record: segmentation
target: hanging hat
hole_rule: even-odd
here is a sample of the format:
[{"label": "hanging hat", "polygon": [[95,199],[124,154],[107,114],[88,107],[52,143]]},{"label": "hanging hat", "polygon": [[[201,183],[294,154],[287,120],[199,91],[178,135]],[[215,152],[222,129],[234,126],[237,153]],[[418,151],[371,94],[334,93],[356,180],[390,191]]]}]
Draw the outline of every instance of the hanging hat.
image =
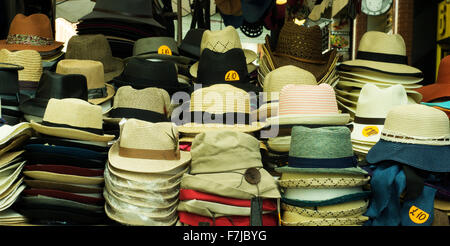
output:
[{"label": "hanging hat", "polygon": [[[214,31],[208,30],[204,31],[201,42],[200,47],[200,55],[205,49],[209,49],[213,51],[223,53],[231,49],[236,48],[242,49],[246,58],[246,63],[249,64],[256,60],[257,56],[255,52],[251,50],[247,49],[243,49],[241,43],[240,38],[235,28],[231,26],[228,26],[223,29]],[[195,78],[197,77],[198,67],[198,61],[191,66],[190,70],[190,74]],[[255,67],[249,67],[248,72],[251,72],[257,68]]]},{"label": "hanging hat", "polygon": [[124,68],[123,60],[117,57],[113,57],[110,45],[106,37],[102,34],[94,34],[92,35],[76,35],[71,37],[67,44],[67,51],[66,49],[65,59],[92,60],[96,61],[100,61],[103,65],[104,71],[104,81],[107,82],[118,76],[123,72]]},{"label": "hanging hat", "polygon": [[112,109],[108,113],[108,117],[104,120],[118,122],[123,118],[133,118],[154,123],[168,121],[168,116],[170,105],[170,98],[168,94],[165,90],[159,88],[151,87],[143,89],[135,89],[130,86],[123,86],[118,89],[116,94],[114,97],[114,101]]},{"label": "hanging hat", "polygon": [[227,84],[216,84],[208,87],[195,90],[191,95],[189,107],[183,110],[183,115],[182,124],[178,129],[181,133],[186,134],[200,133],[205,131],[224,130],[226,129],[250,133],[260,130],[264,127],[264,123],[254,121],[250,109],[250,97],[247,92],[231,85]]},{"label": "hanging hat", "polygon": [[56,73],[63,74],[79,74],[83,75],[86,79],[87,83],[88,95],[88,102],[95,104],[101,104],[110,99],[114,96],[115,90],[113,86],[109,84],[107,84],[104,78],[103,68],[103,64],[101,62],[92,60],[65,59],[58,62],[56,69]]},{"label": "hanging hat", "polygon": [[315,76],[317,81],[320,81],[329,71],[337,55],[335,48],[322,55],[322,32],[319,26],[307,27],[298,25],[293,22],[286,22],[281,29],[275,49],[267,54],[273,62],[275,68],[287,65],[293,65],[309,71]]},{"label": "hanging hat", "polygon": [[179,47],[180,54],[184,55],[197,59],[200,57],[200,46],[203,34],[206,29],[200,28],[195,28],[187,31]]},{"label": "hanging hat", "polygon": [[367,162],[372,164],[387,160],[396,161],[423,170],[434,172],[449,172],[450,166],[441,160],[450,159],[450,138],[449,119],[445,113],[435,108],[419,104],[409,104],[394,107],[388,112],[381,135],[380,139],[370,150],[366,158]]},{"label": "hanging hat", "polygon": [[[148,37],[136,40],[133,47],[133,56],[146,59],[157,59],[174,61],[174,62],[182,64],[191,64],[194,60],[190,58],[180,55],[177,45],[176,41],[171,37]],[[130,58],[126,58],[126,60]]]},{"label": "hanging hat", "polygon": [[[123,126],[119,140],[112,146],[109,152],[109,161],[112,166],[119,169],[135,172],[154,173],[166,172],[191,162],[190,152],[180,151],[178,143],[178,131],[171,122],[152,123],[129,118]],[[152,138],[155,141],[147,141]]]},{"label": "hanging hat", "polygon": [[30,50],[10,51],[6,49],[0,49],[0,62],[13,64],[18,65],[23,67],[23,69],[18,71],[18,75],[19,85],[20,90],[26,89],[30,89],[35,90],[41,77],[43,70],[41,57],[38,52],[34,50]]},{"label": "hanging hat", "polygon": [[48,103],[45,111],[42,123],[31,122],[30,125],[36,131],[43,134],[64,138],[92,141],[106,142],[113,139],[115,135],[107,135],[103,133],[103,128],[102,111],[101,107],[80,99],[69,98],[63,99],[57,99],[51,98]]},{"label": "hanging hat", "polygon": [[44,71],[40,81],[34,97],[23,102],[20,106],[20,110],[26,114],[42,118],[44,115],[47,104],[51,98],[61,99],[66,98],[76,98],[87,101],[88,95],[86,79],[83,75],[77,74],[64,75],[49,71]]},{"label": "hanging hat", "polygon": [[423,98],[423,102],[430,102],[437,99],[448,97],[450,97],[450,84],[449,80],[450,74],[450,56],[446,56],[441,60],[436,81],[432,84],[424,86],[420,88],[416,89],[416,91],[422,94]]},{"label": "hanging hat", "polygon": [[423,77],[422,73],[419,69],[409,66],[406,51],[406,46],[403,37],[398,34],[391,34],[375,31],[368,31],[361,38],[355,60],[344,61],[339,65],[344,69],[350,69],[357,68],[399,76]]},{"label": "hanging hat", "polygon": [[269,8],[273,3],[273,1],[269,0],[243,0],[241,1],[242,9],[242,14],[247,22],[252,23],[258,22],[262,17],[263,19],[264,15]]},{"label": "hanging hat", "polygon": [[20,13],[15,16],[11,22],[8,35],[6,40],[0,40],[0,49],[4,48],[12,51],[15,50],[35,50],[41,52],[47,52],[63,47],[63,42],[57,42],[54,40],[51,22],[48,16],[44,14],[38,13],[27,16]]}]

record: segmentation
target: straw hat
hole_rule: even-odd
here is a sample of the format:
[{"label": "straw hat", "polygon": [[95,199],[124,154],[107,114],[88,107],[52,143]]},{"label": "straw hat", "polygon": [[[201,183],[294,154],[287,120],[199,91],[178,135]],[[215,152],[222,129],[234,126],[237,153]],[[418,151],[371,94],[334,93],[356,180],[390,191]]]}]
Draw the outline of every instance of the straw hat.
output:
[{"label": "straw hat", "polygon": [[281,222],[283,226],[363,226],[364,223],[369,220],[369,217],[361,215],[355,216],[344,217],[332,218],[315,218],[301,215],[297,213],[288,212],[284,212],[282,217]]},{"label": "straw hat", "polygon": [[15,16],[11,22],[8,35],[6,40],[0,40],[0,49],[17,50],[35,50],[41,52],[45,52],[55,50],[61,47],[64,44],[61,42],[57,42],[54,40],[51,22],[48,16],[44,14],[38,13],[27,16],[20,13]]},{"label": "straw hat", "polygon": [[264,124],[253,120],[251,116],[250,103],[250,95],[245,91],[228,84],[216,84],[208,87],[195,90],[191,95],[189,109],[184,112],[189,117],[183,118],[183,124],[178,128],[180,132],[188,134],[206,132],[204,131],[225,130],[225,129],[245,132],[254,132],[263,128]]},{"label": "straw hat", "polygon": [[22,66],[24,69],[18,71],[19,84],[23,84],[21,87],[27,86],[25,84],[30,82],[36,87],[41,77],[43,70],[42,63],[42,59],[40,55],[37,51],[33,50],[10,51],[6,49],[0,49],[0,62],[14,64]]},{"label": "straw hat", "polygon": [[339,76],[342,80],[347,81],[347,80],[356,82],[365,83],[377,83],[381,85],[401,84],[405,86],[405,88],[412,89],[422,87],[418,83],[424,80],[422,77],[404,76],[390,74],[368,70],[363,69],[359,68],[353,68],[349,71],[343,70],[339,66],[339,73],[338,71]]},{"label": "straw hat", "polygon": [[369,152],[366,158],[368,163],[376,163],[385,160],[392,160],[424,170],[435,172],[448,172],[450,168],[443,160],[450,158],[450,138],[449,119],[445,113],[435,108],[419,104],[409,104],[394,107],[388,112],[380,139],[372,148]]},{"label": "straw hat", "polygon": [[394,75],[401,76],[423,77],[422,73],[419,69],[409,66],[406,54],[406,46],[402,36],[398,34],[389,34],[377,31],[367,31],[362,37],[359,43],[356,59],[342,62],[339,66],[345,69],[358,68]]},{"label": "straw hat", "polygon": [[[168,122],[154,123],[133,119],[128,119],[123,126],[119,140],[112,146],[109,152],[109,161],[112,166],[119,169],[129,171],[143,173],[157,173],[166,172],[189,163],[191,159],[190,152],[179,151],[178,138],[178,131],[172,123]],[[152,138],[155,141],[147,141]]]},{"label": "straw hat", "polygon": [[[246,58],[246,63],[249,64],[256,60],[257,56],[255,52],[251,50],[247,49],[243,49],[237,30],[232,26],[227,26],[221,30],[217,30],[213,31],[209,30],[204,31],[203,34],[200,46],[200,55],[204,49],[209,49],[216,52],[223,53],[231,49],[236,48],[242,49]],[[190,71],[191,76],[195,78],[197,77],[198,66],[199,62],[196,62],[191,66]],[[252,69],[248,71],[251,72],[256,69]]]},{"label": "straw hat", "polygon": [[91,141],[107,142],[114,139],[114,135],[107,135],[103,133],[103,129],[102,110],[100,106],[94,105],[86,101],[79,99],[68,98],[64,99],[57,99],[51,98],[48,103],[45,112],[42,123],[31,122],[30,125],[36,131],[43,134],[64,138]]},{"label": "straw hat", "polygon": [[4,125],[0,126],[0,146],[2,149],[7,145],[11,143],[14,140],[22,136],[26,136],[30,137],[32,134],[32,129],[29,123],[27,122],[22,122],[13,126],[9,125]]},{"label": "straw hat", "polygon": [[450,85],[449,81],[450,73],[450,56],[446,56],[441,60],[436,81],[432,84],[424,86],[420,88],[416,89],[416,91],[422,94],[424,102],[430,102],[437,99],[448,97],[450,96]]},{"label": "straw hat", "polygon": [[90,60],[99,61],[103,64],[104,74],[104,81],[107,82],[118,76],[123,72],[124,68],[123,60],[119,58],[113,57],[112,53],[111,48],[106,37],[102,34],[97,34],[93,35],[76,35],[71,37],[67,44],[67,48],[65,56],[65,59],[69,59]]},{"label": "straw hat", "polygon": [[97,105],[106,102],[114,96],[115,90],[113,86],[109,84],[105,83],[105,80],[103,70],[103,65],[101,62],[92,60],[65,59],[58,62],[56,69],[56,73],[63,74],[80,74],[86,77],[88,93],[88,100],[89,102]]},{"label": "straw hat", "polygon": [[366,212],[369,204],[369,200],[357,200],[355,201],[351,201],[332,205],[324,206],[319,206],[315,208],[301,207],[293,206],[285,203],[281,203],[281,209],[285,212],[289,212],[296,213],[303,216],[314,218],[337,218],[361,215]]}]

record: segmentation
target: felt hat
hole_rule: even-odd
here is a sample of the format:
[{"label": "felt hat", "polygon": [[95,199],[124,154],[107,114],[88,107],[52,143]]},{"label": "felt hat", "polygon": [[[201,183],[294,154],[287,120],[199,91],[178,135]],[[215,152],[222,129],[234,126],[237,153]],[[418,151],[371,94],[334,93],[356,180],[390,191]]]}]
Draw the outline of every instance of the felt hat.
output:
[{"label": "felt hat", "polygon": [[[119,140],[112,146],[109,152],[109,161],[112,166],[118,169],[134,172],[143,173],[157,173],[166,172],[187,164],[191,161],[191,156],[189,152],[179,150],[178,140],[179,136],[177,128],[173,124],[169,122],[152,123],[134,119],[130,119],[125,122],[122,129]],[[148,141],[148,139],[153,139],[156,141]]]},{"label": "felt hat", "polygon": [[19,89],[36,89],[40,80],[43,70],[42,59],[38,52],[34,50],[28,50],[10,51],[6,49],[0,49],[0,62],[14,64],[18,65],[23,67],[23,69],[18,71]]},{"label": "felt hat", "polygon": [[200,57],[200,46],[202,39],[203,34],[206,29],[200,28],[195,28],[188,30],[180,44],[179,47],[180,54],[197,59]]},{"label": "felt hat", "polygon": [[435,83],[421,87],[415,90],[422,94],[424,102],[430,102],[437,99],[448,97],[450,96],[450,83],[448,82],[450,74],[449,70],[450,64],[450,56],[446,56],[440,61],[437,78]]},{"label": "felt hat", "polygon": [[122,73],[124,69],[124,64],[122,58],[113,57],[110,45],[106,37],[102,34],[94,34],[92,35],[75,35],[70,38],[67,44],[65,59],[90,60],[98,61],[103,64],[104,74],[104,81],[108,82]]},{"label": "felt hat", "polygon": [[450,169],[442,160],[450,158],[450,138],[449,119],[445,113],[435,108],[419,104],[409,104],[394,107],[388,112],[381,135],[380,139],[371,149],[366,157],[367,162],[372,164],[387,160],[396,161],[423,170],[434,172],[448,172]]},{"label": "felt hat", "polygon": [[[171,37],[148,37],[136,40],[133,47],[133,56],[134,56],[146,59],[153,59],[170,60],[178,63],[187,65],[193,63],[194,59],[180,55],[176,41]],[[130,58],[126,58],[126,60]]]},{"label": "felt hat", "polygon": [[60,99],[51,98],[48,103],[45,111],[42,123],[31,122],[30,124],[33,129],[38,132],[44,134],[57,137],[91,141],[107,142],[113,139],[115,135],[108,135],[103,133],[103,129],[102,110],[100,106],[91,104],[89,102],[79,99],[72,98]]},{"label": "felt hat", "polygon": [[419,69],[409,66],[406,53],[406,47],[405,42],[402,36],[398,34],[389,34],[377,31],[367,31],[361,38],[355,60],[344,61],[339,66],[345,69],[348,68],[361,68],[367,70],[400,76],[423,77],[422,73]]},{"label": "felt hat", "polygon": [[253,23],[257,22],[263,18],[266,12],[273,3],[273,1],[267,0],[242,0],[241,2],[242,14],[247,22],[249,23]]},{"label": "felt hat", "polygon": [[4,48],[12,51],[15,50],[35,50],[39,52],[46,52],[58,49],[63,46],[63,42],[58,42],[54,40],[51,22],[47,15],[40,13],[33,14],[26,16],[20,12],[13,19],[10,24],[7,38],[4,40],[0,40],[0,49]]},{"label": "felt hat", "polygon": [[5,97],[7,96],[16,96],[19,92],[18,75],[18,71],[25,69],[24,68],[24,67],[19,65],[8,63],[6,63],[0,62],[0,79],[2,82],[0,85],[0,96],[2,99],[2,105],[8,105],[6,100],[10,98]]}]

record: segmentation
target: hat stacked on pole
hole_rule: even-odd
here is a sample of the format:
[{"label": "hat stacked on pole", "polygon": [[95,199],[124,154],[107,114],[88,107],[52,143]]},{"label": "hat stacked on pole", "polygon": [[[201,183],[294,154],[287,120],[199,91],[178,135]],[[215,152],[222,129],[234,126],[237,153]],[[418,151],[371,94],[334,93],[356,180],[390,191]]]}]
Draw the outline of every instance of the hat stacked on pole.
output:
[{"label": "hat stacked on pole", "polygon": [[191,159],[191,153],[179,149],[178,132],[175,126],[169,122],[153,123],[135,119],[128,119],[122,126],[120,137],[111,148],[108,155],[108,164],[105,170],[105,185],[104,196],[106,200],[105,210],[109,218],[122,224],[146,226],[171,226],[175,224],[178,218],[177,209],[180,183],[183,173],[187,172]]}]

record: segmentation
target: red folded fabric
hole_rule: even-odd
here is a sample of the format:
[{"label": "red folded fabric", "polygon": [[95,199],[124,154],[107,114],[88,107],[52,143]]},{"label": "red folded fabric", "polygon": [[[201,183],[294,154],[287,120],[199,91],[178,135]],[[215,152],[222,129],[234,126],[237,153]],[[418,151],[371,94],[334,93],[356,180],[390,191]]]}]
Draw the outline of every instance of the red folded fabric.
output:
[{"label": "red folded fabric", "polygon": [[93,197],[80,195],[73,193],[58,190],[50,189],[40,189],[33,188],[29,189],[24,189],[23,194],[31,196],[43,195],[45,196],[73,201],[87,204],[102,205],[103,205],[105,201],[103,197]]},{"label": "red folded fabric", "polygon": [[40,164],[35,164],[31,165],[27,165],[25,166],[25,170],[30,171],[43,171],[64,174],[81,176],[94,177],[99,177],[103,176],[104,170],[105,169],[92,169],[66,165],[60,165]]},{"label": "red folded fabric", "polygon": [[[180,201],[189,200],[200,200],[219,203],[228,205],[244,207],[251,207],[251,200],[231,198],[220,196],[215,195],[189,189],[180,189],[179,198]],[[263,199],[263,205],[262,207],[263,211],[277,211],[277,204],[275,199]]]},{"label": "red folded fabric", "polygon": [[189,152],[191,148],[191,143],[181,143],[179,144],[180,150],[184,151],[188,151]]},{"label": "red folded fabric", "polygon": [[[180,222],[192,226],[198,226],[200,222],[204,222],[209,223],[210,226],[250,226],[250,216],[230,216],[214,218],[214,220],[211,218],[191,213],[188,212],[178,211]],[[277,215],[276,213],[266,214],[262,215],[262,226],[278,226]]]}]

